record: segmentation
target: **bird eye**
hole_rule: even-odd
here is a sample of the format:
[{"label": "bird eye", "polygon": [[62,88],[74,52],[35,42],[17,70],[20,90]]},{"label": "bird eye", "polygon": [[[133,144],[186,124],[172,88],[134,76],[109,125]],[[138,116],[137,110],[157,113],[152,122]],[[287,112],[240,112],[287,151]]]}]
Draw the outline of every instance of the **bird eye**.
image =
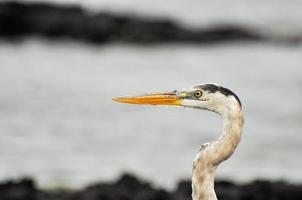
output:
[{"label": "bird eye", "polygon": [[202,95],[202,91],[198,90],[197,89],[194,93],[194,95],[196,98],[200,98]]}]

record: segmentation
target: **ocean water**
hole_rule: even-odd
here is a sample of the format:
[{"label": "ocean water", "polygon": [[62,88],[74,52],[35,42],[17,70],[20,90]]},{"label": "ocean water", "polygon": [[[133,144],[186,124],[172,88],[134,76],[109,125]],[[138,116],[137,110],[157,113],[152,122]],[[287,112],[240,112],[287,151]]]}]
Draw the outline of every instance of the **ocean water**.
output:
[{"label": "ocean water", "polygon": [[236,43],[212,46],[176,45],[141,46],[114,44],[102,46],[91,46],[69,42],[49,42],[33,39],[17,44],[1,42],[0,49],[0,155],[1,159],[0,172],[0,180],[25,176],[33,176],[43,188],[58,185],[66,185],[70,187],[80,187],[101,180],[113,180],[125,171],[132,172],[151,181],[156,185],[172,188],[178,179],[190,178],[193,160],[201,144],[216,139],[221,131],[221,120],[218,115],[205,111],[170,107],[138,106],[114,103],[111,98],[119,96],[171,90],[188,87],[207,82],[215,82],[230,87],[241,99],[245,114],[245,128],[242,141],[233,157],[218,168],[217,177],[246,182],[257,178],[280,179],[301,182],[302,152],[302,106],[301,102],[302,72],[302,46],[283,46],[254,43]]}]

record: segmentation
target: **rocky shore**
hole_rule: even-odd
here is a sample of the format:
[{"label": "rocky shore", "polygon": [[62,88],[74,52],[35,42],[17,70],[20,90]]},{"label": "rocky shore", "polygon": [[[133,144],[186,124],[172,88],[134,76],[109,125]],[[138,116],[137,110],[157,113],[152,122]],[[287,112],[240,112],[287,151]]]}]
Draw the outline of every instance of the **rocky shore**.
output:
[{"label": "rocky shore", "polygon": [[[81,190],[75,191],[63,189],[49,190],[43,190],[38,188],[33,180],[29,179],[16,180],[4,182],[0,184],[0,200],[191,200],[191,188],[190,181],[183,181],[179,182],[177,188],[173,191],[168,191],[164,189],[153,187],[150,183],[143,181],[132,175],[128,174],[124,174],[120,179],[115,182],[109,183],[100,183],[89,186]],[[262,180],[258,180],[253,182],[241,185],[227,181],[216,181],[216,190],[219,200],[302,200],[302,185],[295,185],[284,182],[274,182]]]},{"label": "rocky shore", "polygon": [[0,3],[0,38],[5,39],[14,40],[29,37],[40,37],[50,39],[69,39],[96,44],[101,44],[111,42],[119,42],[141,44],[172,43],[214,44],[222,42],[239,41],[281,42],[288,44],[295,44],[300,43],[302,39],[300,36],[294,37],[276,37],[269,34],[264,34],[265,31],[261,31],[254,27],[246,27],[238,25],[226,24],[217,24],[212,26],[193,29],[188,28],[169,19],[157,19],[140,16],[134,16],[101,12],[99,13],[91,13],[76,5],[59,5],[47,3],[25,3],[8,1]]}]

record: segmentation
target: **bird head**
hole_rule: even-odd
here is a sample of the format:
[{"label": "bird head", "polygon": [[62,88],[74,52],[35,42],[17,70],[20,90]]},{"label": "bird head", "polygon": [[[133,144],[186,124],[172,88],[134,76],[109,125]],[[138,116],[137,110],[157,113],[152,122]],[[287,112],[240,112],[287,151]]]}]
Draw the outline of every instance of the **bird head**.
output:
[{"label": "bird head", "polygon": [[183,90],[175,90],[171,92],[155,93],[147,94],[138,96],[126,97],[114,98],[113,100],[118,102],[134,104],[162,105],[180,106],[187,107],[209,110],[217,113],[222,114],[229,112],[235,109],[238,111],[238,109],[241,110],[241,103],[238,97],[233,92],[226,88],[222,86],[215,84],[203,84],[195,87]]}]

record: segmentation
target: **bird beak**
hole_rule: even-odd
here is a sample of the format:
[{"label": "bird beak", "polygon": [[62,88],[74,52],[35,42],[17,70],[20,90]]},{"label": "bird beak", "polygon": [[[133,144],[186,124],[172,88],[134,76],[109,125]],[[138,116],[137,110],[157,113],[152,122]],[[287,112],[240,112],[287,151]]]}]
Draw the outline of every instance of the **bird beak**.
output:
[{"label": "bird beak", "polygon": [[177,92],[170,92],[168,93],[156,93],[138,96],[128,97],[123,97],[115,98],[112,100],[119,102],[133,104],[138,104],[157,105],[169,105],[180,106],[182,101],[182,98],[175,93]]}]

